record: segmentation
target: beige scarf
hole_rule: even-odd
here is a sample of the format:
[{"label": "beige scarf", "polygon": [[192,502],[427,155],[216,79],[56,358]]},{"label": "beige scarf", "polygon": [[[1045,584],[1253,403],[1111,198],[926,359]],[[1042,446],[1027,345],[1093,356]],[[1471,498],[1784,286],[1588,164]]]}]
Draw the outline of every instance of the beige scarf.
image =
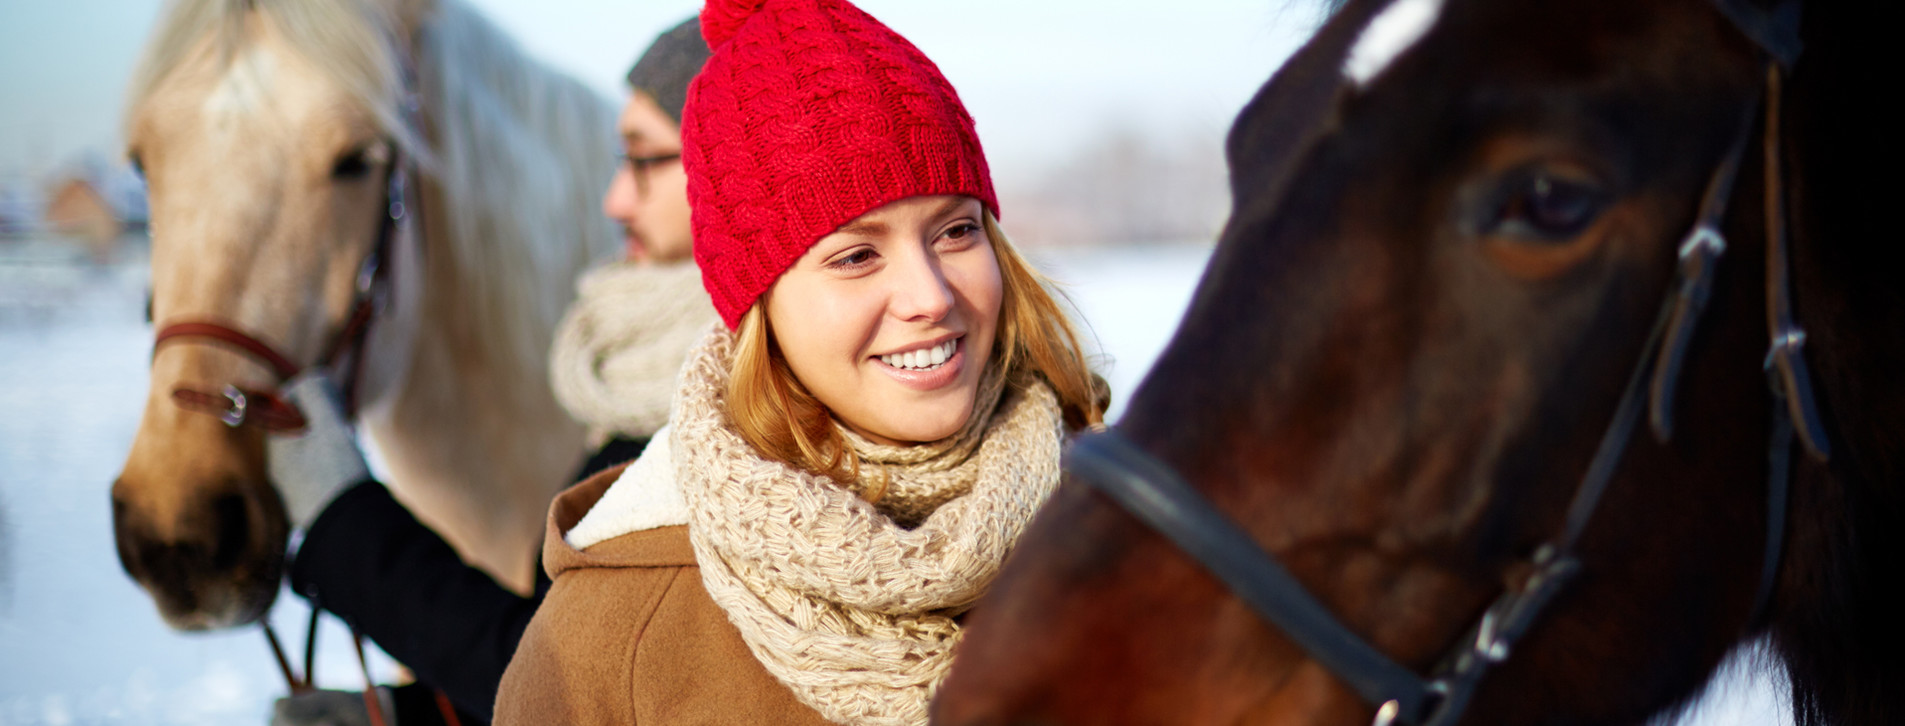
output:
[{"label": "beige scarf", "polygon": [[874,505],[832,480],[761,456],[728,424],[724,400],[733,337],[717,329],[692,353],[684,370],[671,442],[676,472],[688,507],[690,534],[705,587],[767,670],[830,721],[846,724],[925,724],[931,697],[947,672],[962,631],[952,617],[966,610],[990,585],[1009,550],[1058,483],[1063,422],[1054,394],[1042,383],[1016,390],[988,380],[966,428],[943,442],[913,447],[880,446],[851,436],[865,479],[882,483],[885,490]]},{"label": "beige scarf", "polygon": [[588,426],[591,448],[615,434],[639,438],[651,436],[666,422],[678,372],[690,348],[698,343],[716,317],[695,264],[641,265],[621,261],[588,271],[578,282],[578,297],[560,322],[552,348],[549,376],[559,402],[571,415]]}]

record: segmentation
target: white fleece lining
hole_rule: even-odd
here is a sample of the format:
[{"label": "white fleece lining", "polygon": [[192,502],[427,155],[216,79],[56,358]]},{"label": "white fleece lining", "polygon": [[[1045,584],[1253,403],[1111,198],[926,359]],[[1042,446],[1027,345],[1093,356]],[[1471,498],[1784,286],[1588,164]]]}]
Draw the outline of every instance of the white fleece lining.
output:
[{"label": "white fleece lining", "polygon": [[688,511],[672,465],[671,444],[672,427],[665,425],[655,433],[641,456],[629,466],[596,503],[564,537],[573,548],[582,549],[624,534],[688,523]]}]

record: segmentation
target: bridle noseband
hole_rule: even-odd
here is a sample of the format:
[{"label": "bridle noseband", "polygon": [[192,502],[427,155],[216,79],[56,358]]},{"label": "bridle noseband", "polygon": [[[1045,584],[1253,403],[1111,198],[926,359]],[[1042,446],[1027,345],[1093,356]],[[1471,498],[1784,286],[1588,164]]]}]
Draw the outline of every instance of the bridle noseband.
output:
[{"label": "bridle noseband", "polygon": [[383,310],[390,296],[393,243],[407,219],[411,221],[409,173],[403,154],[394,152],[386,174],[386,207],[373,248],[358,267],[352,301],[344,322],[314,362],[303,367],[257,336],[222,321],[199,319],[178,320],[162,327],[154,336],[153,357],[169,342],[199,340],[229,345],[270,369],[278,383],[271,389],[259,389],[227,383],[215,392],[180,384],[170,394],[174,403],[184,409],[214,415],[229,427],[256,426],[271,432],[292,432],[307,425],[303,413],[280,394],[280,386],[310,368],[328,369],[341,378],[347,416],[354,417],[358,401],[358,384],[364,364],[364,343],[373,319]]},{"label": "bridle noseband", "polygon": [[1529,562],[1532,573],[1521,586],[1503,591],[1427,679],[1395,661],[1346,626],[1244,531],[1169,467],[1111,428],[1077,438],[1066,452],[1066,468],[1073,476],[1101,492],[1201,564],[1240,599],[1377,709],[1374,725],[1453,726],[1489,668],[1508,660],[1515,644],[1582,567],[1575,549],[1647,408],[1655,437],[1665,442],[1671,435],[1673,402],[1680,368],[1712,287],[1714,271],[1727,246],[1720,227],[1753,124],[1764,107],[1767,319],[1770,343],[1764,364],[1774,399],[1769,454],[1767,528],[1761,575],[1750,618],[1757,623],[1768,606],[1782,554],[1790,473],[1790,447],[1795,435],[1814,458],[1823,462],[1830,454],[1802,352],[1805,336],[1792,315],[1782,179],[1779,164],[1781,79],[1800,53],[1797,29],[1799,0],[1786,0],[1765,11],[1740,0],[1715,0],[1720,9],[1767,57],[1764,98],[1750,107],[1727,154],[1708,180],[1694,228],[1682,242],[1673,290],[1664,301],[1610,423],[1569,506],[1562,531],[1537,549]]}]

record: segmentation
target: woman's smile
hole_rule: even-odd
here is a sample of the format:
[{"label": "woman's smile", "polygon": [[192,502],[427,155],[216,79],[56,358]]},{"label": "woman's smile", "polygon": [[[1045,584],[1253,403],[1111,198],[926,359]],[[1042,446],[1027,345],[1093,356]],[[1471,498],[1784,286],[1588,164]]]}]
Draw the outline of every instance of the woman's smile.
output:
[{"label": "woman's smile", "polygon": [[962,348],[963,335],[956,335],[893,353],[871,356],[868,361],[901,385],[918,391],[931,391],[953,383],[957,380],[966,360]]}]

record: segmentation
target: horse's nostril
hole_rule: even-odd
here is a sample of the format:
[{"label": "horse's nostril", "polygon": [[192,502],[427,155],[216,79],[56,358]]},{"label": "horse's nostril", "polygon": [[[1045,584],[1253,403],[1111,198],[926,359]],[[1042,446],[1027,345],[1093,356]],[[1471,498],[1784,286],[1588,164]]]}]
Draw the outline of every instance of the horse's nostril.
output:
[{"label": "horse's nostril", "polygon": [[250,538],[249,512],[244,499],[240,495],[229,494],[216,498],[212,504],[216,535],[212,561],[213,568],[219,571],[230,570],[236,566],[244,555]]},{"label": "horse's nostril", "polygon": [[134,579],[139,579],[137,556],[138,550],[133,545],[134,537],[131,527],[129,510],[126,504],[115,495],[111,501],[116,550],[123,570]]}]

